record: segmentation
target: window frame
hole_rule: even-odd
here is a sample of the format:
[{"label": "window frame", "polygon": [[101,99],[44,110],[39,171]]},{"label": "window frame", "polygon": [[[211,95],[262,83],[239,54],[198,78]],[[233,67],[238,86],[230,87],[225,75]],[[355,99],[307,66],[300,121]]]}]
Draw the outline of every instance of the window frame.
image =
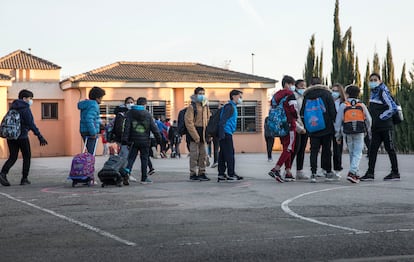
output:
[{"label": "window frame", "polygon": [[[44,120],[58,120],[59,118],[59,103],[57,102],[41,102],[41,119]],[[50,114],[46,115],[46,111],[50,112],[48,113]]]}]

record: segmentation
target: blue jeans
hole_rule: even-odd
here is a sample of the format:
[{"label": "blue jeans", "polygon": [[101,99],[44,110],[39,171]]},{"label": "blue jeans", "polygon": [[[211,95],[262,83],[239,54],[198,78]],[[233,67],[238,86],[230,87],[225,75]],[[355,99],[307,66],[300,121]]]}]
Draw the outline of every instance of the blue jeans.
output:
[{"label": "blue jeans", "polygon": [[82,135],[82,137],[85,144],[86,141],[86,148],[88,153],[95,155],[96,151],[96,145],[98,138],[98,136],[95,136],[95,138],[90,138],[92,137]]},{"label": "blue jeans", "polygon": [[364,147],[364,133],[359,133],[357,134],[347,134],[346,133],[345,138],[349,152],[350,163],[350,167],[349,172],[356,175],[358,174],[360,161],[362,156],[362,152]]}]

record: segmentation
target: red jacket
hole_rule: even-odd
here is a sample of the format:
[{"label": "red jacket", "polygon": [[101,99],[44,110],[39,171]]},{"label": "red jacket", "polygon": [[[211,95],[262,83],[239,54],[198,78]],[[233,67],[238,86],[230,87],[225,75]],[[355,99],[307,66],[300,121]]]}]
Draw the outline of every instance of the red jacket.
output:
[{"label": "red jacket", "polygon": [[294,93],[291,91],[286,89],[282,89],[275,93],[273,97],[277,104],[282,99],[287,96],[287,98],[284,103],[283,106],[286,113],[287,119],[289,123],[290,129],[290,131],[296,131],[296,121],[298,117],[296,107],[297,109],[297,102]]}]

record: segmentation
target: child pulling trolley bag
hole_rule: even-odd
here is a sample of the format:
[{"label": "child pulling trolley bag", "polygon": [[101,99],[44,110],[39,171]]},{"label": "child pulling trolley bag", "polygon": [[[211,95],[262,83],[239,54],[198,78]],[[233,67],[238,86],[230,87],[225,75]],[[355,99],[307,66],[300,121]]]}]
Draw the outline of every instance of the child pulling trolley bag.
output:
[{"label": "child pulling trolley bag", "polygon": [[95,160],[95,156],[98,139],[97,138],[95,144],[93,154],[87,153],[86,147],[88,140],[86,137],[82,153],[75,155],[72,161],[70,173],[68,179],[72,179],[72,187],[79,183],[83,183],[85,185],[90,186],[94,184]]}]

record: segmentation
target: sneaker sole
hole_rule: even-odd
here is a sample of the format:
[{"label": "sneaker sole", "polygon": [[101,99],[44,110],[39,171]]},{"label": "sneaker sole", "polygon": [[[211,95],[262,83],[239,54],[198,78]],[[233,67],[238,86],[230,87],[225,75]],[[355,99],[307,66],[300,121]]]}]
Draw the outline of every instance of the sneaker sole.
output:
[{"label": "sneaker sole", "polygon": [[362,179],[361,177],[360,181],[366,181],[364,182],[374,181],[374,178],[372,178]]},{"label": "sneaker sole", "polygon": [[385,181],[400,181],[400,178],[393,178],[391,179],[382,179]]},{"label": "sneaker sole", "polygon": [[285,182],[284,181],[281,177],[277,176],[276,175],[275,179],[277,182],[281,183]]},{"label": "sneaker sole", "polygon": [[352,177],[347,177],[347,180],[351,182],[352,183],[358,183],[361,181],[351,178]]}]

